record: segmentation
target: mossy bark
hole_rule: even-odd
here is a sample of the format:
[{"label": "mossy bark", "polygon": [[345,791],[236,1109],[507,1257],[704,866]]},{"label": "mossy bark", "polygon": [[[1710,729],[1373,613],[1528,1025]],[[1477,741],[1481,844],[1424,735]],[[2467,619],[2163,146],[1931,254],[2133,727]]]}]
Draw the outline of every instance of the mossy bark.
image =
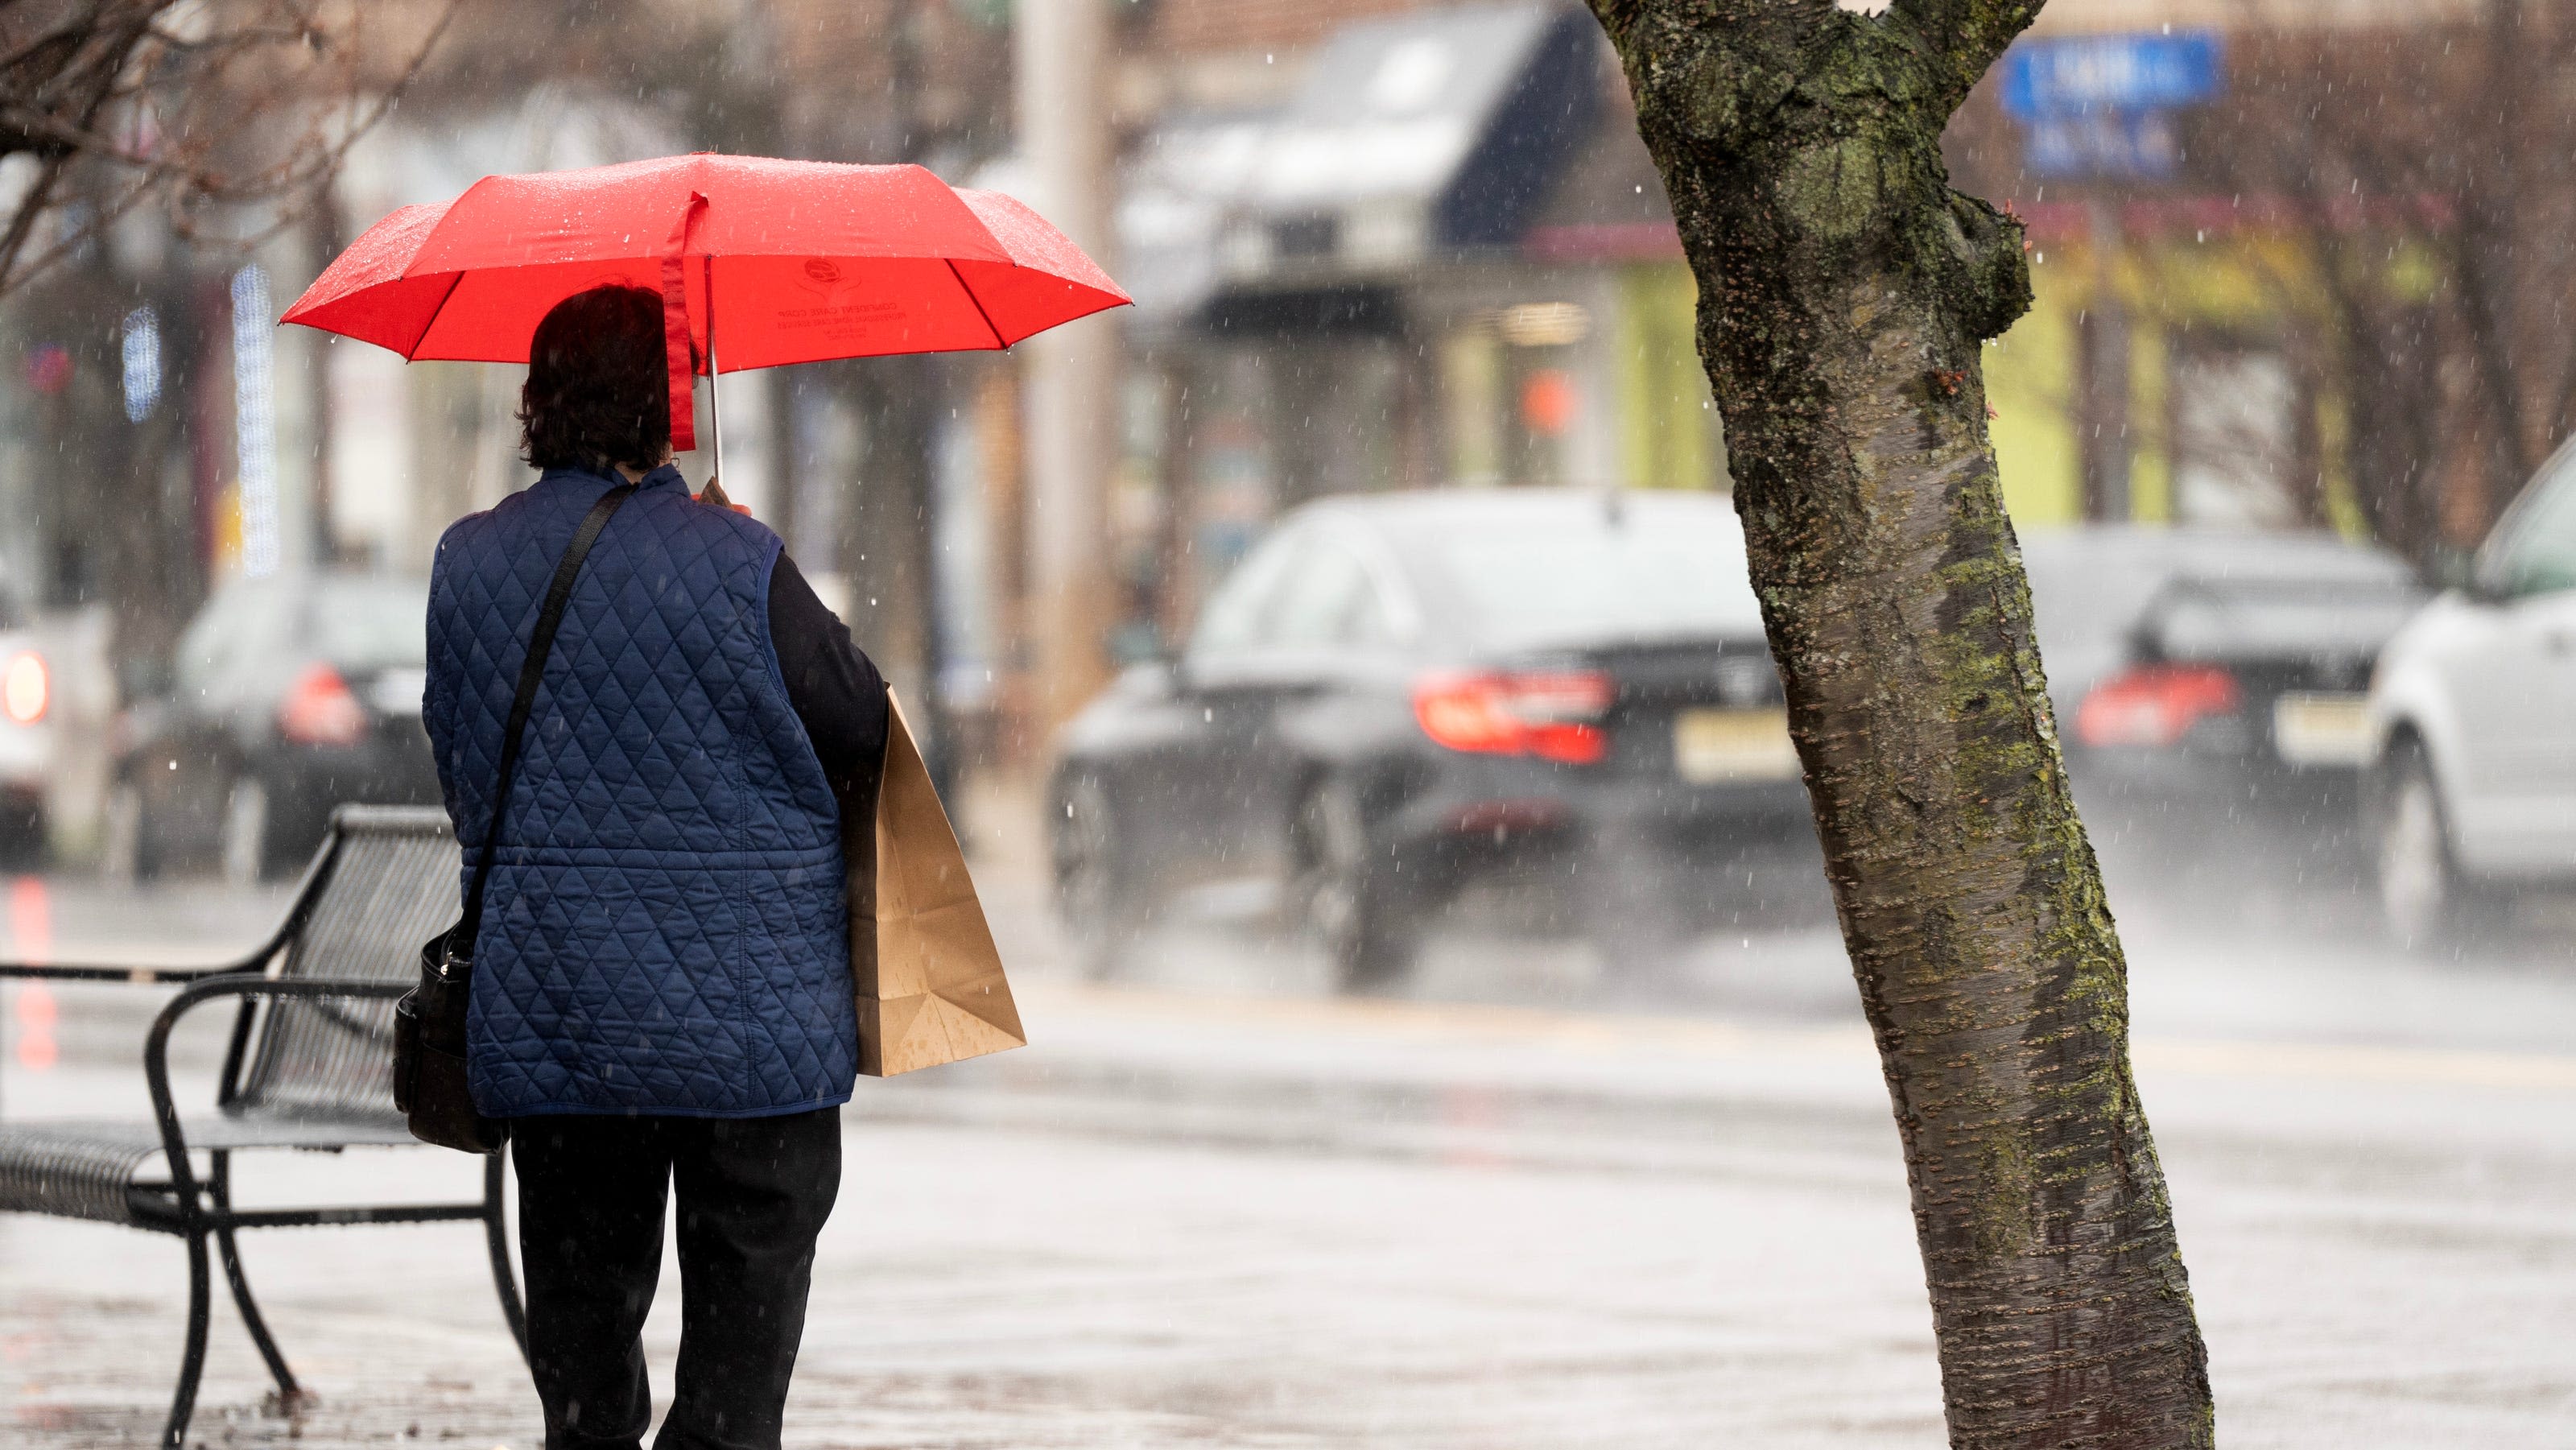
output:
[{"label": "mossy bark", "polygon": [[2031,607],[1989,440],[1979,350],[2030,304],[2019,224],[1949,186],[1937,143],[1952,109],[2038,9],[2040,0],[1902,0],[1873,17],[1820,0],[1591,0],[1620,54],[1700,288],[1698,343],[1726,425],[1737,502],[1848,949],[1894,1102],[1936,1327],[1954,1447],[2203,1447],[2215,1443],[2205,1361],[2165,1187],[2127,1059],[2126,968],[2091,849],[2071,800],[2031,624]]}]

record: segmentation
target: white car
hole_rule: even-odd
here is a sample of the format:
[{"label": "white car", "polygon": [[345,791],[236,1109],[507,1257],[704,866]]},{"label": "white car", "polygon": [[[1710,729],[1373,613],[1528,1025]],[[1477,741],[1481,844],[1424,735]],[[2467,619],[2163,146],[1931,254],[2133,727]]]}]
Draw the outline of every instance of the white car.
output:
[{"label": "white car", "polygon": [[2437,598],[2386,644],[2370,697],[2380,892],[2389,924],[2402,939],[2424,947],[2452,942],[2527,890],[2576,885],[2576,443],[2553,456],[2496,526],[2474,560],[2468,583]]},{"label": "white car", "polygon": [[0,865],[24,866],[42,856],[46,834],[48,797],[56,764],[60,710],[56,663],[35,630],[22,600],[0,580]]}]

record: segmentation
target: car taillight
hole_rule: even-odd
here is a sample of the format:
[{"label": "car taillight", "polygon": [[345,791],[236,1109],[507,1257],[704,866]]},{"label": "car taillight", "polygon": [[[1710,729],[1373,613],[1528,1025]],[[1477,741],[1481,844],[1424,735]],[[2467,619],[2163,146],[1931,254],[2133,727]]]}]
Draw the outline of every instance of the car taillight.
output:
[{"label": "car taillight", "polygon": [[1416,684],[1413,703],[1418,724],[1433,742],[1461,752],[1535,756],[1565,763],[1598,763],[1606,754],[1606,738],[1597,723],[1612,702],[1613,686],[1605,674],[1583,671],[1446,673],[1427,676]]},{"label": "car taillight", "polygon": [[314,745],[350,745],[363,738],[369,726],[366,711],[337,672],[325,663],[308,667],[291,686],[279,708],[279,732],[292,742]]},{"label": "car taillight", "polygon": [[10,720],[22,725],[32,725],[43,719],[50,704],[50,678],[44,658],[34,651],[22,651],[10,659],[4,674],[0,674],[0,708]]},{"label": "car taillight", "polygon": [[2212,666],[2158,664],[2137,666],[2095,687],[2084,699],[2077,713],[2077,738],[2087,747],[2169,747],[2181,741],[2195,725],[2205,718],[2233,715],[2242,707],[2242,693],[2235,678],[2226,671]]}]

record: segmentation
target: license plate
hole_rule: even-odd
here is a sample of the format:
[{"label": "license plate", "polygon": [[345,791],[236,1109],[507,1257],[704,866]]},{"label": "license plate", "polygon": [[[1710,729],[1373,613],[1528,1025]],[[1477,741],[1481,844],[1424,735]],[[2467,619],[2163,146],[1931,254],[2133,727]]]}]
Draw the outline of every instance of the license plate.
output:
[{"label": "license plate", "polygon": [[1783,710],[1687,709],[1675,718],[1674,745],[1676,772],[1683,781],[1695,784],[1796,779],[1801,771]]},{"label": "license plate", "polygon": [[2365,695],[2357,693],[2291,693],[2277,699],[2273,713],[2273,739],[2276,752],[2283,762],[2294,766],[2356,767],[2368,762],[2370,737]]}]

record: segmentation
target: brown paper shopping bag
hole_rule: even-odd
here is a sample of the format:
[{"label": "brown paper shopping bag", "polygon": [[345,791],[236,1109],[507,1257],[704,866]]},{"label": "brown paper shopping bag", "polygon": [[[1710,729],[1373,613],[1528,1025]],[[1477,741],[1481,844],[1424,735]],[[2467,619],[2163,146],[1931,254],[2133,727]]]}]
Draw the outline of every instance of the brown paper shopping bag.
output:
[{"label": "brown paper shopping bag", "polygon": [[898,704],[889,690],[889,734],[872,832],[847,831],[852,964],[859,1010],[860,1072],[882,1077],[1026,1045],[1026,1039],[1001,962],[958,843]]}]

